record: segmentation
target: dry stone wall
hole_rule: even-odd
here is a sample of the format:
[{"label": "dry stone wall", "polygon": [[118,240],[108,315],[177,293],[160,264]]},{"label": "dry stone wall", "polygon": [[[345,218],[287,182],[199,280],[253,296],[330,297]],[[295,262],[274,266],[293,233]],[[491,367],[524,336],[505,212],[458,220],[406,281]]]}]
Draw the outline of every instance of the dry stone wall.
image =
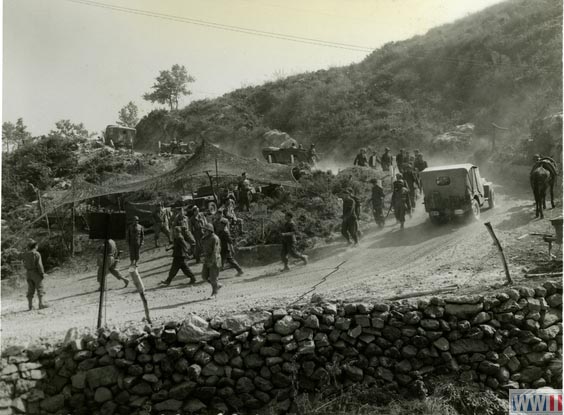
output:
[{"label": "dry stone wall", "polygon": [[102,330],[96,336],[90,335],[68,340],[64,347],[48,350],[40,346],[26,350],[12,347],[3,351],[0,388],[0,414],[24,413],[29,414],[169,414],[212,412],[229,412],[249,413],[268,404],[282,414],[292,410],[297,394],[362,383],[408,392],[412,396],[425,396],[424,380],[431,374],[454,374],[460,381],[478,383],[484,388],[503,391],[512,388],[560,387],[562,346],[562,283],[547,283],[536,288],[514,288],[487,298],[476,296],[433,298],[412,303],[366,303],[348,304],[318,303],[294,308],[259,311],[207,321],[191,314],[182,322],[171,322],[161,327],[132,332]]}]

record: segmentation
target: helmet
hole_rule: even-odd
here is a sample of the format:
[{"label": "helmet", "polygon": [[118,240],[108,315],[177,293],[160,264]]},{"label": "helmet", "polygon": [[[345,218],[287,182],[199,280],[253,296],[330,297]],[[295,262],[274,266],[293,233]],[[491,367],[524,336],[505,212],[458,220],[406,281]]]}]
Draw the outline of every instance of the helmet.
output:
[{"label": "helmet", "polygon": [[207,223],[203,226],[203,230],[208,230],[206,231],[214,232],[214,228],[212,224],[208,223]]}]

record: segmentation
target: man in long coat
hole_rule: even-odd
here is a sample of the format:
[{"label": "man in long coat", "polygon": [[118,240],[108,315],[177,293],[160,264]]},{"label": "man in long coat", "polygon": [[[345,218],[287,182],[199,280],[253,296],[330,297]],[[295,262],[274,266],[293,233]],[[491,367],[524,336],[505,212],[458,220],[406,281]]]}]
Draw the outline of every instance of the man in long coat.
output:
[{"label": "man in long coat", "polygon": [[134,215],[133,219],[133,223],[128,226],[126,233],[126,241],[128,245],[129,249],[130,260],[131,262],[130,266],[136,266],[138,261],[140,257],[140,249],[144,242],[144,230],[143,226],[139,224],[139,217]]}]

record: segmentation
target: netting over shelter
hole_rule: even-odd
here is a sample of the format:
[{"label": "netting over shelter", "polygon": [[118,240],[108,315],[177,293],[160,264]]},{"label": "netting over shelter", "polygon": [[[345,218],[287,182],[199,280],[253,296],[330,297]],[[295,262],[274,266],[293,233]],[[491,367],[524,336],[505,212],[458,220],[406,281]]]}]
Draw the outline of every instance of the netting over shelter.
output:
[{"label": "netting over shelter", "polygon": [[54,194],[48,208],[54,208],[66,204],[107,195],[140,191],[160,190],[174,188],[180,183],[186,183],[207,174],[222,177],[239,177],[243,172],[247,172],[247,177],[254,182],[266,184],[276,184],[288,187],[295,187],[299,186],[292,173],[292,167],[278,164],[271,164],[254,159],[248,159],[228,152],[204,140],[193,156],[174,169],[156,176],[133,182],[98,185],[92,184],[80,179],[74,180],[70,189],[64,192]]}]

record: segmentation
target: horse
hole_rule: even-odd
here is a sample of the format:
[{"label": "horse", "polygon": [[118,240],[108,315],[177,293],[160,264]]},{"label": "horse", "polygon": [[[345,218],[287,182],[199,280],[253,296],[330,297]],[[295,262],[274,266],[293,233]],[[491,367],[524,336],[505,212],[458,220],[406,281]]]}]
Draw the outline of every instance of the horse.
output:
[{"label": "horse", "polygon": [[533,168],[530,174],[530,182],[534,194],[536,213],[535,217],[543,219],[544,217],[543,209],[546,209],[546,204],[545,200],[547,187],[550,187],[550,192],[552,208],[555,208],[553,193],[555,178],[554,174],[548,169],[544,168],[541,163]]}]

